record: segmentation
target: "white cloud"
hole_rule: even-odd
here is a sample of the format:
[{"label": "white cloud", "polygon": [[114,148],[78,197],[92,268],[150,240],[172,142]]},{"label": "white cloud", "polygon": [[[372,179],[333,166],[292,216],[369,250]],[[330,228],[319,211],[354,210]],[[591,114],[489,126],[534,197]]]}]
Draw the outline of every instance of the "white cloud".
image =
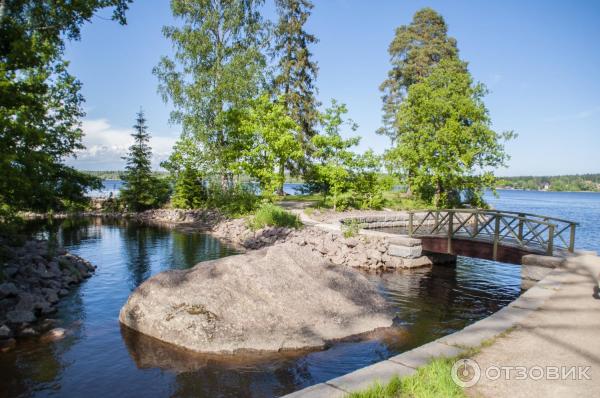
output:
[{"label": "white cloud", "polygon": [[[82,129],[84,133],[83,142],[86,148],[77,152],[77,157],[66,160],[68,164],[80,169],[93,170],[122,170],[125,165],[125,161],[121,158],[126,155],[128,148],[134,140],[131,136],[133,129],[129,128],[112,127],[107,119],[91,119],[82,121]],[[161,161],[167,159],[171,151],[176,139],[174,137],[152,136],[150,142],[152,148],[153,156],[152,164],[154,168],[158,168]]]}]

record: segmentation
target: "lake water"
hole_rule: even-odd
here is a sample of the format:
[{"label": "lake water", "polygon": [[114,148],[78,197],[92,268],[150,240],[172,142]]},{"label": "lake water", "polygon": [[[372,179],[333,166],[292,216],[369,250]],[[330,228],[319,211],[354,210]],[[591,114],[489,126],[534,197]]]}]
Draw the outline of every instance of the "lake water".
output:
[{"label": "lake water", "polygon": [[[198,262],[234,254],[234,250],[208,235],[144,226],[126,222],[88,220],[66,220],[52,228],[57,238],[70,250],[99,266],[96,274],[76,288],[61,303],[56,318],[71,333],[64,340],[52,343],[40,343],[35,339],[20,342],[15,350],[0,355],[0,396],[121,397],[263,397],[278,396],[346,373],[446,335],[495,312],[520,295],[520,266],[460,257],[456,268],[437,266],[432,268],[368,276],[395,308],[399,333],[390,338],[370,341],[337,343],[325,350],[293,355],[289,354],[255,358],[192,356],[121,328],[118,322],[118,313],[131,291],[150,276],[167,269],[191,267]],[[495,208],[541,213],[583,222],[576,241],[591,249],[598,249],[597,228],[591,221],[600,219],[600,195],[511,191],[502,191],[499,198],[490,200]]]}]

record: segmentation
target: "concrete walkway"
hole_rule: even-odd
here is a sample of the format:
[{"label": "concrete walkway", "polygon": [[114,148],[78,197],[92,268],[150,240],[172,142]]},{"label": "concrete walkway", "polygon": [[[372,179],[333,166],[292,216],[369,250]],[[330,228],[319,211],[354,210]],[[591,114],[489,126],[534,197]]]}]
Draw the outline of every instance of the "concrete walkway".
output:
[{"label": "concrete walkway", "polygon": [[[513,398],[520,397],[585,397],[600,396],[600,299],[598,299],[598,278],[600,274],[600,257],[588,255],[568,259],[563,274],[555,276],[560,285],[559,290],[536,311],[519,323],[516,329],[505,337],[500,338],[492,345],[484,349],[475,358],[482,371],[480,381],[474,386],[465,390],[470,396],[501,397]],[[516,370],[505,369],[498,380],[494,380],[498,374],[496,367],[516,366],[525,367],[527,377],[523,380],[518,379]],[[561,380],[563,376],[557,376],[555,371],[562,372],[566,372],[566,380]],[[581,367],[581,375],[578,368],[574,374],[567,371],[572,367]],[[543,368],[544,375],[540,380],[536,380],[542,373],[536,366]],[[508,373],[510,380],[504,378]],[[524,375],[522,367],[520,373]],[[590,379],[586,381],[586,374]]]},{"label": "concrete walkway", "polygon": [[[598,287],[600,275],[600,258],[594,255],[583,255],[569,258],[563,267],[556,269],[509,305],[496,313],[457,332],[420,347],[329,381],[292,393],[287,397],[345,397],[348,393],[366,388],[375,382],[385,383],[396,375],[400,377],[410,375],[433,358],[455,356],[469,348],[476,347],[491,339],[496,340],[473,358],[481,368],[481,377],[477,385],[465,389],[467,395],[475,397],[585,397],[600,396],[600,303]],[[526,374],[532,374],[533,378],[518,380],[516,370],[507,367],[524,367]],[[572,367],[576,367],[574,377],[580,380],[556,380],[554,369],[565,373],[568,378],[573,378]],[[498,373],[496,368],[501,368],[501,377],[492,380]],[[540,374],[540,367],[544,376],[536,381]],[[506,374],[510,376],[509,380],[504,379]]]}]

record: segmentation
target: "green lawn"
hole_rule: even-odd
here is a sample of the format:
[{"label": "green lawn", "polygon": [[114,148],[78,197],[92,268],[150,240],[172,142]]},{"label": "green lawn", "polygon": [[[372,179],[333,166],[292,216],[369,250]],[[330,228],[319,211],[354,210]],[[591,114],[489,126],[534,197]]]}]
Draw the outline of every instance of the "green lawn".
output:
[{"label": "green lawn", "polygon": [[462,388],[458,386],[452,381],[451,374],[452,367],[457,358],[439,358],[418,369],[414,375],[401,378],[395,377],[385,385],[376,384],[365,390],[349,394],[346,398],[397,398],[401,397],[420,398],[436,398],[440,397],[451,398],[461,398],[466,396]]}]

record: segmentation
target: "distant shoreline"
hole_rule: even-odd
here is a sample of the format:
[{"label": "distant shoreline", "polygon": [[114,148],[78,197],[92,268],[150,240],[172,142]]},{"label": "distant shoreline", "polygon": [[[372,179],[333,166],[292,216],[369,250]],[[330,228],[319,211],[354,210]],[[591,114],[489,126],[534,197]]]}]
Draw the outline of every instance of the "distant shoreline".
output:
[{"label": "distant shoreline", "polygon": [[515,191],[532,192],[536,192],[545,193],[543,192],[552,193],[582,193],[599,194],[600,192],[600,191],[582,191],[584,190],[578,191],[564,191],[542,190],[525,189],[507,188],[498,188],[497,186],[496,190],[509,191]]}]

